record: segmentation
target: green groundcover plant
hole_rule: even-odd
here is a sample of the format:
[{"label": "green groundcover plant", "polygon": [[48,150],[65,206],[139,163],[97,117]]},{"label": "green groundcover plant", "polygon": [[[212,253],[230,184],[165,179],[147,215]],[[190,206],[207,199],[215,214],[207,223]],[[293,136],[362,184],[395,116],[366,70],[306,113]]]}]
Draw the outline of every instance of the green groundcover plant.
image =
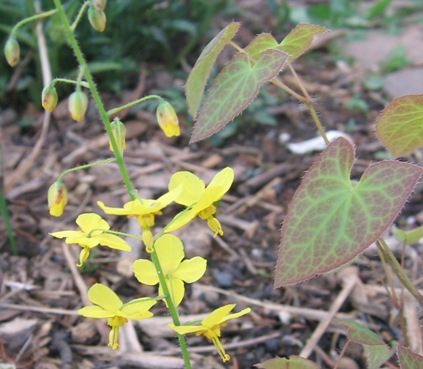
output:
[{"label": "green groundcover plant", "polygon": [[[271,83],[305,104],[326,146],[304,177],[291,202],[283,224],[274,280],[276,288],[300,282],[347,264],[375,241],[381,256],[388,263],[403,285],[421,306],[423,297],[409,279],[381,235],[390,227],[415,187],[423,171],[422,167],[397,160],[388,160],[371,164],[358,181],[350,180],[350,174],[355,158],[354,146],[344,138],[329,142],[312,102],[293,66],[293,62],[306,52],[315,36],[329,31],[324,27],[310,24],[299,24],[280,43],[267,33],[259,34],[244,49],[232,41],[241,24],[232,21],[203,49],[186,82],[186,96],[189,112],[195,121],[191,142],[202,140],[213,135],[227,125],[253,101],[262,87]],[[204,275],[208,260],[198,256],[186,260],[182,241],[172,233],[198,217],[206,222],[216,238],[225,236],[216,214],[216,204],[229,190],[234,179],[234,171],[229,167],[223,168],[207,185],[193,173],[184,170],[174,173],[169,182],[167,192],[157,199],[145,199],[134,189],[125,165],[125,124],[117,117],[120,111],[149,100],[157,100],[157,122],[167,137],[178,136],[180,132],[177,116],[171,104],[160,96],[152,95],[106,111],[75,35],[80,20],[86,16],[94,29],[101,32],[107,27],[106,0],[90,0],[83,2],[72,24],[59,0],[54,0],[54,8],[21,21],[12,30],[4,49],[7,61],[12,67],[19,63],[19,44],[16,36],[20,28],[29,22],[49,17],[58,17],[79,65],[79,73],[76,79],[55,78],[41,91],[42,106],[52,112],[58,101],[56,83],[68,83],[75,88],[69,98],[69,113],[76,122],[84,121],[90,94],[96,105],[110,142],[111,158],[68,169],[51,186],[48,193],[48,203],[51,215],[57,217],[62,215],[67,203],[68,193],[62,178],[71,172],[115,161],[119,169],[130,201],[117,208],[98,201],[99,212],[136,219],[142,232],[140,236],[113,231],[105,218],[96,213],[82,213],[76,219],[77,229],[54,231],[51,236],[82,247],[77,267],[84,265],[93,247],[104,247],[125,251],[132,249],[121,236],[141,238],[149,258],[136,260],[133,265],[133,274],[140,284],[158,287],[156,296],[139,297],[124,303],[107,285],[96,283],[89,288],[88,297],[92,304],[78,310],[83,317],[105,319],[110,327],[109,343],[110,349],[119,349],[119,328],[132,319],[147,319],[154,314],[149,310],[156,304],[164,303],[173,321],[168,326],[178,337],[185,368],[192,368],[185,335],[191,334],[202,335],[212,342],[223,362],[231,360],[220,340],[228,321],[248,314],[252,309],[236,310],[235,304],[221,306],[201,320],[182,323],[177,309],[184,297],[186,283],[194,283]],[[394,99],[377,118],[376,131],[379,139],[395,158],[423,147],[423,94]],[[367,354],[368,368],[379,368],[392,354],[381,338],[367,328],[354,321],[333,322],[346,328],[347,343],[340,358],[351,341],[361,344]],[[298,356],[276,358],[257,364],[258,368],[275,369],[318,368],[317,364]],[[396,349],[401,369],[423,368],[423,358],[400,344]],[[155,219],[174,202],[185,207],[164,227],[153,235]],[[236,53],[211,83],[209,78],[216,59],[225,46],[231,46]],[[300,92],[290,89],[278,76],[283,69],[288,69],[297,80]],[[422,228],[408,232],[397,230],[400,239],[407,243],[422,237]]]}]

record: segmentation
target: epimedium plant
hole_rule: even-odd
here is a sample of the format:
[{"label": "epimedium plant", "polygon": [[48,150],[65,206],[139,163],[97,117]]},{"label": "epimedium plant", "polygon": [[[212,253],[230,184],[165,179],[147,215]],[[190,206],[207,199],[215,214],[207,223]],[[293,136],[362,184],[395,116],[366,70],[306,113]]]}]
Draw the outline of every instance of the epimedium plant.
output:
[{"label": "epimedium plant", "polygon": [[[359,181],[350,180],[350,173],[355,154],[353,145],[342,137],[330,143],[311,100],[292,64],[308,49],[314,37],[328,31],[325,27],[301,23],[279,43],[268,33],[259,35],[243,49],[232,41],[240,25],[234,21],[220,32],[204,49],[193,68],[186,85],[186,95],[189,112],[196,121],[190,142],[202,140],[218,132],[251,103],[264,85],[272,83],[306,105],[317,128],[327,146],[304,177],[291,202],[283,225],[275,276],[275,287],[297,283],[346,264],[376,241],[382,258],[388,262],[403,285],[421,305],[423,297],[411,282],[382,237],[383,232],[390,227],[417,183],[423,171],[420,166],[395,160],[384,161],[370,165]],[[183,242],[171,233],[198,217],[207,222],[215,237],[225,235],[216,215],[216,205],[230,188],[234,178],[233,170],[227,167],[218,172],[208,185],[191,172],[181,171],[173,174],[168,185],[168,191],[157,199],[143,199],[133,187],[124,162],[125,138],[125,125],[116,117],[120,111],[149,100],[158,100],[157,121],[168,138],[180,134],[177,116],[169,102],[154,94],[106,111],[74,33],[81,18],[86,14],[93,28],[101,33],[106,27],[106,0],[85,1],[71,24],[59,0],[54,0],[54,9],[19,22],[12,31],[4,50],[7,61],[13,66],[19,62],[19,45],[15,36],[18,28],[30,21],[53,16],[59,17],[79,65],[79,74],[75,80],[56,78],[42,91],[42,106],[49,111],[54,110],[58,100],[55,83],[73,84],[75,88],[69,99],[69,111],[74,121],[83,122],[89,99],[84,89],[88,89],[96,105],[108,136],[113,157],[66,170],[49,189],[48,197],[51,216],[61,216],[67,202],[67,190],[62,178],[69,172],[113,162],[117,164],[131,201],[116,209],[98,201],[98,206],[106,214],[136,218],[141,230],[141,237],[111,230],[106,220],[96,213],[83,213],[75,220],[80,229],[52,232],[51,236],[82,246],[78,266],[83,265],[94,247],[103,246],[127,252],[131,248],[121,236],[141,239],[150,258],[136,260],[133,265],[134,276],[141,284],[158,285],[158,296],[137,298],[125,303],[106,285],[95,283],[87,293],[93,305],[80,308],[81,316],[106,319],[110,328],[109,347],[119,349],[119,328],[131,319],[147,319],[154,314],[149,310],[160,301],[164,301],[173,322],[168,326],[177,333],[185,368],[192,368],[185,338],[185,334],[203,335],[213,343],[223,362],[231,359],[220,342],[221,330],[229,321],[249,313],[250,307],[234,313],[235,304],[229,304],[216,309],[200,321],[182,323],[177,309],[185,295],[184,283],[192,283],[200,279],[206,271],[207,261],[201,257],[185,258]],[[423,96],[419,95],[396,99],[384,110],[376,123],[376,131],[383,144],[397,157],[423,146]],[[346,327],[348,341],[362,344],[368,356],[368,368],[377,368],[390,357],[389,349],[377,335],[355,322],[341,321],[339,325]],[[318,368],[316,364],[299,357],[287,359],[276,358],[259,364],[260,368]],[[217,76],[206,93],[206,86],[214,64],[219,54],[227,44],[237,52]],[[186,207],[160,231],[153,235],[155,220],[172,202]],[[407,348],[399,346],[398,353],[401,369],[422,368],[423,358]],[[287,86],[277,75],[286,67],[298,81],[299,93]]]},{"label": "epimedium plant", "polygon": [[[192,173],[184,171],[174,173],[169,182],[169,191],[157,199],[142,199],[132,185],[123,158],[125,147],[125,125],[116,117],[112,122],[110,117],[117,116],[120,111],[149,100],[158,100],[156,115],[159,126],[167,137],[180,136],[178,118],[171,104],[158,95],[150,95],[124,105],[106,111],[82,52],[75,37],[74,31],[85,13],[94,30],[101,32],[105,29],[107,21],[105,10],[107,0],[91,0],[83,2],[73,22],[70,22],[60,1],[54,0],[55,9],[35,15],[20,22],[13,28],[4,49],[6,59],[11,66],[18,65],[20,50],[16,35],[20,27],[32,21],[53,16],[59,17],[79,65],[79,72],[76,80],[60,78],[53,79],[42,91],[41,98],[43,107],[48,111],[54,110],[59,99],[55,86],[58,82],[74,85],[75,89],[69,97],[69,113],[76,122],[84,122],[88,104],[87,89],[94,100],[108,135],[113,158],[83,165],[65,170],[49,188],[48,199],[50,214],[57,217],[62,215],[67,202],[68,192],[63,180],[67,173],[116,161],[131,201],[118,208],[110,207],[101,202],[97,204],[105,213],[128,217],[135,217],[141,229],[141,236],[113,231],[105,219],[95,213],[82,213],[75,219],[79,229],[51,232],[52,237],[65,240],[66,244],[76,244],[81,246],[78,268],[84,264],[93,248],[102,246],[122,251],[131,251],[130,245],[121,236],[138,238],[143,242],[150,259],[139,259],[133,264],[134,275],[139,282],[148,285],[158,285],[158,295],[153,297],[140,297],[125,303],[106,285],[95,283],[88,291],[88,297],[93,305],[81,308],[79,312],[82,316],[94,318],[106,318],[110,327],[109,346],[113,349],[119,349],[119,328],[131,319],[146,319],[154,314],[149,310],[159,301],[163,300],[172,318],[169,328],[174,330],[178,337],[185,368],[192,368],[184,335],[191,333],[203,335],[213,343],[223,362],[231,358],[225,351],[220,341],[222,327],[226,326],[228,321],[249,313],[251,309],[247,308],[233,313],[235,304],[225,305],[212,312],[202,320],[181,324],[177,307],[185,296],[184,283],[194,283],[204,275],[208,263],[203,257],[185,258],[183,242],[170,232],[181,228],[197,217],[206,221],[215,235],[223,236],[223,230],[215,215],[217,210],[214,204],[219,201],[229,189],[234,179],[233,169],[227,167],[221,170],[207,186]],[[152,230],[157,216],[174,201],[186,207],[168,225],[154,236]]]}]

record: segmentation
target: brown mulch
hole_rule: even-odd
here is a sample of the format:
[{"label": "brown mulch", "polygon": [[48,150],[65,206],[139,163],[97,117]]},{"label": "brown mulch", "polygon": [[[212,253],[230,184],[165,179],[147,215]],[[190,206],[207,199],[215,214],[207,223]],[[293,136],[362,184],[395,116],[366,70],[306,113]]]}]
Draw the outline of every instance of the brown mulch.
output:
[{"label": "brown mulch", "polygon": [[[253,312],[222,329],[222,342],[233,360],[225,367],[246,368],[276,356],[300,355],[314,360],[323,368],[332,368],[346,340],[340,329],[330,325],[333,317],[357,319],[378,333],[387,343],[402,342],[399,316],[379,279],[386,280],[375,248],[371,247],[350,266],[295,286],[274,290],[272,280],[281,225],[289,202],[314,156],[292,154],[278,137],[287,133],[295,143],[315,136],[315,130],[303,108],[288,98],[285,103],[273,109],[279,124],[275,127],[254,125],[240,131],[221,148],[214,147],[208,141],[187,147],[191,122],[181,116],[184,133],[180,139],[167,140],[155,126],[153,114],[142,112],[129,114],[124,120],[129,129],[125,161],[132,180],[142,197],[155,198],[166,191],[169,178],[177,170],[191,170],[207,182],[221,169],[229,164],[235,171],[235,182],[229,193],[220,203],[218,217],[225,231],[225,237],[214,239],[205,224],[199,221],[178,233],[187,248],[186,257],[200,255],[208,259],[208,271],[200,281],[187,288],[188,293],[180,308],[183,321],[195,319],[223,304],[236,302],[238,310],[250,305]],[[29,161],[27,170],[20,170],[41,137],[44,113],[28,110],[35,122],[31,128],[24,129],[17,126],[3,112],[1,118],[7,200],[20,256],[13,256],[1,224],[0,241],[0,362],[13,363],[19,368],[182,368],[176,339],[165,325],[170,321],[163,304],[154,308],[155,318],[125,325],[121,332],[121,350],[113,351],[106,347],[109,329],[104,321],[79,317],[76,311],[86,303],[86,289],[95,282],[106,283],[125,300],[140,296],[154,295],[156,289],[140,285],[128,271],[133,260],[146,256],[141,246],[135,243],[129,256],[98,248],[83,269],[75,268],[79,250],[49,236],[49,232],[73,228],[75,218],[82,212],[101,212],[95,203],[100,200],[111,206],[121,206],[127,199],[116,165],[111,164],[73,173],[64,178],[69,191],[69,203],[62,218],[54,219],[47,214],[47,189],[62,171],[71,167],[110,157],[107,140],[95,113],[91,112],[83,124],[72,123],[66,113],[67,102],[63,101],[53,115],[38,155]],[[357,146],[357,161],[352,175],[358,178],[383,149],[374,137],[373,124],[386,98],[383,94],[368,94],[361,86],[359,74],[338,67],[321,53],[320,65],[300,61],[296,67],[308,89],[317,99],[316,104],[327,129],[348,130]],[[188,342],[194,368],[224,368],[209,342],[191,335]],[[423,223],[422,203],[423,193],[420,185],[397,221],[403,227],[412,227]],[[418,287],[422,289],[422,244],[408,247],[404,259],[406,270]],[[410,344],[419,345],[422,339],[415,303],[406,295],[404,299]],[[344,105],[356,91],[362,93],[371,106],[368,113],[347,110]],[[343,368],[362,368],[365,364],[362,349],[353,345],[347,352]],[[136,226],[125,219],[105,216],[117,230],[139,232]],[[134,95],[147,94],[158,76],[152,69],[148,79],[140,78],[142,86]],[[157,218],[157,229],[163,226],[176,212],[176,205]],[[117,104],[114,96],[103,96],[108,109]],[[387,233],[389,243],[400,256],[402,249]],[[420,159],[414,154],[404,158],[415,162]]]}]

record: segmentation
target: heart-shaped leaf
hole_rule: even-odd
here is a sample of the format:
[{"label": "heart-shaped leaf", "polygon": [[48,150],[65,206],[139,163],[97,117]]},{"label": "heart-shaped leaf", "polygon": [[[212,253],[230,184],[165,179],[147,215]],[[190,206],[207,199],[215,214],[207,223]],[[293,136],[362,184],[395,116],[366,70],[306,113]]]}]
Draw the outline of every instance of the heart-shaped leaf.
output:
[{"label": "heart-shaped leaf", "polygon": [[277,75],[283,67],[287,57],[285,53],[277,50],[270,49],[262,52],[256,63],[252,67],[248,55],[242,52],[236,55],[225,67],[220,73],[215,80],[201,107],[190,142],[195,142],[205,138],[220,130],[236,116],[244,110],[255,97],[262,86]]},{"label": "heart-shaped leaf", "polygon": [[328,31],[328,29],[322,26],[302,23],[296,26],[283,40],[277,48],[278,49],[283,51],[289,55],[289,62],[291,62],[297,58],[305,52],[310,46],[313,40],[314,36]]},{"label": "heart-shaped leaf", "polygon": [[423,147],[423,95],[407,95],[393,100],[383,111],[376,122],[376,132],[378,137],[385,147],[391,152],[394,157],[406,154],[411,151]]},{"label": "heart-shaped leaf", "polygon": [[279,44],[278,43],[271,34],[267,33],[262,33],[255,37],[250,43],[244,50],[246,52],[255,60],[257,60],[261,52],[268,49],[273,49],[277,48]]},{"label": "heart-shaped leaf", "polygon": [[319,369],[320,367],[315,363],[311,361],[301,357],[292,354],[289,358],[276,358],[270,359],[255,365],[257,368],[264,369]]},{"label": "heart-shaped leaf", "polygon": [[403,369],[423,369],[423,356],[413,352],[408,348],[402,347],[403,346],[398,346],[398,353],[400,364],[400,368]]},{"label": "heart-shaped leaf", "polygon": [[217,58],[217,57],[224,47],[234,36],[237,32],[239,27],[239,23],[233,22],[226,27],[215,37],[210,41],[208,45],[204,48],[190,74],[186,84],[186,96],[189,112],[195,120],[200,103],[203,96],[204,90],[213,65]]},{"label": "heart-shaped leaf", "polygon": [[333,269],[348,262],[374,242],[393,221],[400,211],[417,182],[423,170],[417,166],[396,161],[384,161],[369,166],[358,183],[350,180],[350,171],[354,161],[354,149],[352,144],[344,138],[338,138],[327,147],[304,177],[291,202],[283,224],[281,242],[279,250],[275,278],[275,287],[299,282]]}]

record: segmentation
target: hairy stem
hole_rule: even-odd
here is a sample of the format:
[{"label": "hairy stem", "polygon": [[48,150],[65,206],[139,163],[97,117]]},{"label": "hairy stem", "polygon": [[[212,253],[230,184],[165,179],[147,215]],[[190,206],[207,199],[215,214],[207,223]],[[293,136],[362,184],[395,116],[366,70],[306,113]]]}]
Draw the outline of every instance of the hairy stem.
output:
[{"label": "hairy stem", "polygon": [[412,283],[399,263],[396,258],[392,251],[389,247],[386,242],[382,237],[377,240],[377,245],[384,257],[386,261],[391,267],[393,271],[401,282],[402,284],[420,304],[423,307],[423,297]]},{"label": "hairy stem", "polygon": [[132,200],[134,198],[133,191],[134,191],[120,151],[112,132],[109,118],[102,102],[100,96],[81,50],[73,33],[71,27],[62,7],[60,0],[54,0],[55,5],[59,16],[62,22],[72,49],[80,66],[83,70],[86,81],[87,82],[105,128],[111,144],[116,160],[118,166],[127,191]]}]

